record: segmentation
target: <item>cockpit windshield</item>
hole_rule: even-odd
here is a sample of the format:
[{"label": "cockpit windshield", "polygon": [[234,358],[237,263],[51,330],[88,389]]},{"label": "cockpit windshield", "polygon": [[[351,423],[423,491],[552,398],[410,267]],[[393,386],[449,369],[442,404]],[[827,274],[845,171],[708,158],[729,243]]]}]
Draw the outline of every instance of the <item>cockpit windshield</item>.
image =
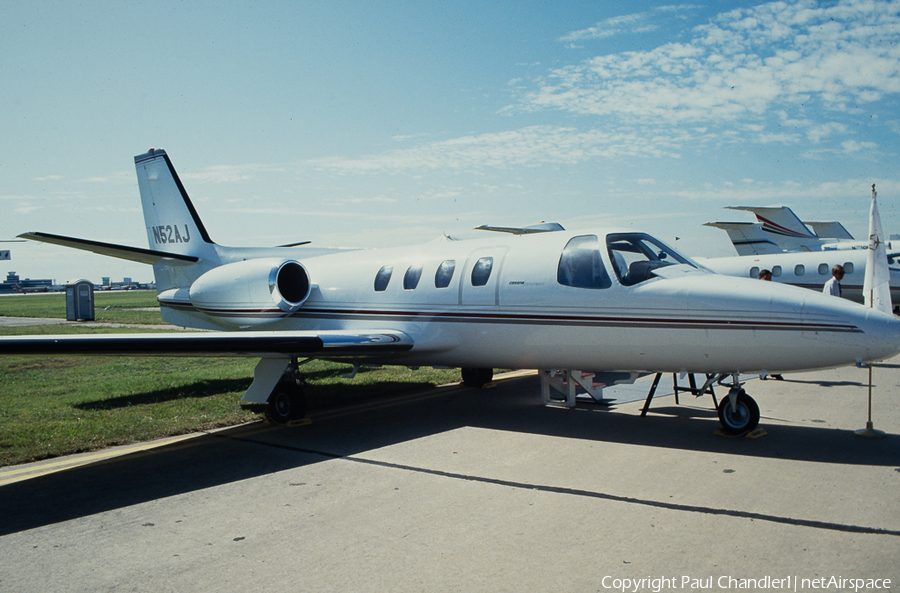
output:
[{"label": "cockpit windshield", "polygon": [[612,233],[607,236],[607,245],[610,259],[621,284],[625,286],[631,286],[655,277],[654,270],[662,267],[680,264],[684,264],[695,267],[693,263],[656,239],[644,233]]}]

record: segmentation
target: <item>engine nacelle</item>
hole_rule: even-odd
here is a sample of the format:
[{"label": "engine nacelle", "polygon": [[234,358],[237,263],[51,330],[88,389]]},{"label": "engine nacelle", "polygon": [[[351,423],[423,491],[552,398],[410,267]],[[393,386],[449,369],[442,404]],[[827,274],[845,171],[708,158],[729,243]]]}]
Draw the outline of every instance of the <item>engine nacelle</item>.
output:
[{"label": "engine nacelle", "polygon": [[267,258],[241,261],[219,266],[203,274],[190,287],[189,294],[191,302],[196,309],[225,324],[242,327],[254,326],[272,322],[297,311],[310,294],[311,286],[308,273],[304,266],[297,261],[279,258]]}]

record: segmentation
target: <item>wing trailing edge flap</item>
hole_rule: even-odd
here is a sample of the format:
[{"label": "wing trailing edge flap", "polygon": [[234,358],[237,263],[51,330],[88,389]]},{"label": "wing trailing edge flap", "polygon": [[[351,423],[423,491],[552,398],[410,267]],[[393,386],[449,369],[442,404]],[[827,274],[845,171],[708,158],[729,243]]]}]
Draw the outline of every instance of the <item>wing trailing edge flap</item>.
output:
[{"label": "wing trailing edge flap", "polygon": [[186,265],[199,261],[198,257],[167,252],[113,244],[40,232],[28,232],[17,236],[21,238],[87,251],[98,254],[151,265],[164,260],[171,265]]},{"label": "wing trailing edge flap", "polygon": [[288,358],[307,355],[340,356],[353,356],[364,358],[368,355],[376,356],[388,352],[401,352],[413,348],[413,340],[404,333],[396,330],[374,330],[370,331],[276,331],[121,334],[61,335],[0,337],[0,354],[13,355],[69,354],[78,355],[167,356],[235,356]]},{"label": "wing trailing edge flap", "polygon": [[254,372],[254,379],[241,401],[265,403],[295,356],[319,354],[330,357],[352,356],[356,358],[406,351],[413,347],[413,340],[402,332],[391,330],[363,332],[337,331],[314,332],[302,331],[173,333],[155,334],[64,335],[12,337],[0,337],[0,354],[36,355],[43,354],[193,356],[261,356]]}]

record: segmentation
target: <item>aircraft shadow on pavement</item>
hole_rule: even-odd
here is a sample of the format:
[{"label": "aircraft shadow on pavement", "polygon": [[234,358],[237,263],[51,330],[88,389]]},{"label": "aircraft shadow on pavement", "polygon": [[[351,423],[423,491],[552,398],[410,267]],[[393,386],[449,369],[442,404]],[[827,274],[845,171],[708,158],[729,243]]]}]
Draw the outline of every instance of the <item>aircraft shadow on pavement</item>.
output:
[{"label": "aircraft shadow on pavement", "polygon": [[108,398],[76,404],[72,407],[84,410],[102,410],[188,399],[202,398],[228,392],[245,392],[252,381],[248,378],[241,379],[217,379],[200,381],[177,388],[159,390]]},{"label": "aircraft shadow on pavement", "polygon": [[703,397],[688,405],[674,405],[674,401],[658,399],[646,417],[639,417],[640,405],[612,406],[577,405],[573,410],[541,405],[537,377],[527,377],[502,383],[491,389],[473,390],[456,387],[425,391],[420,395],[387,400],[383,397],[365,404],[319,411],[310,424],[293,427],[246,425],[147,451],[50,474],[0,487],[0,536],[94,514],[340,458],[465,427],[640,446],[803,461],[900,467],[900,456],[895,435],[877,442],[855,438],[851,431],[802,426],[760,424],[770,433],[759,439],[727,438],[713,435],[719,425],[712,402]]},{"label": "aircraft shadow on pavement", "polygon": [[867,384],[856,381],[828,381],[808,380],[784,379],[783,383],[793,383],[813,385],[821,387],[865,387]]}]

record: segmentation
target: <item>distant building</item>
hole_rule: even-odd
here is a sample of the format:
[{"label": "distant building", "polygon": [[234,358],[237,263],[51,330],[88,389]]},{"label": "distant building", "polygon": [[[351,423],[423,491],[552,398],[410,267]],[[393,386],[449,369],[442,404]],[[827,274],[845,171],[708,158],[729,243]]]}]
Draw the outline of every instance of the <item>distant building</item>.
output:
[{"label": "distant building", "polygon": [[14,272],[8,272],[6,281],[0,284],[0,294],[9,293],[34,292],[49,292],[54,287],[54,281],[51,279],[22,279]]}]

